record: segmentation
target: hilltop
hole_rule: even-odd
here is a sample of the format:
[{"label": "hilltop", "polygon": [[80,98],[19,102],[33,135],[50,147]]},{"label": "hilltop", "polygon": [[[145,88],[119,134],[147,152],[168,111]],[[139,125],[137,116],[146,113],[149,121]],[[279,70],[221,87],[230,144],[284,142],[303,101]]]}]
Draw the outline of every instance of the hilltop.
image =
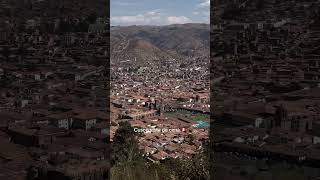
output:
[{"label": "hilltop", "polygon": [[210,26],[207,24],[183,24],[181,25],[153,26],[123,26],[111,27],[111,59],[113,62],[128,61],[132,61],[136,60],[137,63],[144,63],[150,61],[157,61],[167,59],[185,59],[193,57],[198,57],[209,56],[210,42]]}]

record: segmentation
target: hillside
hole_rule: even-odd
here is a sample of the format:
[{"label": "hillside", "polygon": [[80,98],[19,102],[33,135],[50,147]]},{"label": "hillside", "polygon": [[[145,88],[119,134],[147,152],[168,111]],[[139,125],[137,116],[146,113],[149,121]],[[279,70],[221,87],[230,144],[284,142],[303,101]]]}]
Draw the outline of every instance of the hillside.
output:
[{"label": "hillside", "polygon": [[210,44],[209,40],[210,26],[206,24],[186,24],[182,25],[154,26],[143,26],[111,27],[111,59],[113,62],[132,61],[136,60],[137,63],[144,63],[150,61],[157,61],[165,59],[186,59],[189,57],[198,57],[209,56],[209,52]]}]

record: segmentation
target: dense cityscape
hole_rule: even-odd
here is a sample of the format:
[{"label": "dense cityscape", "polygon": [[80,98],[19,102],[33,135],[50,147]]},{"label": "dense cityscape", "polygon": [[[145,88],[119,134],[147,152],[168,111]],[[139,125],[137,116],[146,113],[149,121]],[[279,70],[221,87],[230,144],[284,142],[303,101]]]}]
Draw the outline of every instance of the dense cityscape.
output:
[{"label": "dense cityscape", "polygon": [[[139,140],[139,144],[146,154],[150,155],[150,160],[155,161],[163,160],[168,157],[174,158],[185,155],[189,156],[198,152],[201,148],[203,141],[208,138],[209,113],[210,106],[209,103],[209,73],[208,68],[209,62],[208,55],[201,57],[195,57],[191,56],[179,59],[161,59],[155,62],[151,59],[153,54],[148,48],[144,49],[145,53],[149,53],[150,60],[147,60],[148,64],[136,65],[132,65],[131,61],[139,61],[138,57],[132,57],[132,59],[111,58],[111,76],[112,80],[111,91],[111,139],[118,126],[118,122],[128,121],[134,127],[141,129],[149,129],[149,133],[145,133]],[[120,42],[129,45],[118,48],[116,54],[119,51],[124,54],[145,45],[147,43],[140,42],[137,46],[133,40],[129,38],[128,42]],[[113,48],[119,44],[111,43],[111,48]],[[111,30],[111,39],[114,35],[113,30]],[[186,139],[192,135],[192,141]],[[159,132],[153,132],[157,129],[163,130]],[[119,60],[127,60],[124,62],[119,62]]]},{"label": "dense cityscape", "polygon": [[[137,140],[138,149],[146,164],[161,162],[167,159],[191,158],[203,152],[203,143],[208,139],[209,117],[209,38],[209,24],[195,24],[164,27],[178,34],[180,28],[185,28],[187,34],[193,31],[194,36],[199,38],[197,46],[192,48],[182,46],[173,54],[173,46],[164,50],[144,40],[134,39],[122,39],[111,45],[113,57],[109,66],[110,51],[109,44],[108,14],[96,7],[108,7],[104,1],[89,2],[85,1],[26,1],[22,0],[12,1],[1,1],[0,52],[0,65],[1,97],[0,101],[1,135],[1,179],[53,179],[91,179],[96,180],[109,179],[110,168],[118,158],[113,156],[121,156],[122,151],[131,148],[117,146],[122,130],[122,123],[129,122],[130,130],[134,130],[132,145]],[[111,71],[111,90],[108,80]],[[122,32],[111,27],[111,32]],[[185,39],[185,35],[179,38]]]},{"label": "dense cityscape", "polygon": [[311,179],[319,177],[319,134],[318,130],[319,120],[319,68],[318,64],[319,54],[319,1],[288,1],[262,0],[260,1],[230,1],[223,3],[216,2],[216,5],[212,7],[212,22],[211,35],[212,45],[211,60],[213,65],[211,70],[213,77],[211,81],[213,88],[212,94],[214,101],[213,106],[215,119],[213,124],[215,157],[215,174],[217,178],[234,179]]},{"label": "dense cityscape", "polygon": [[[320,177],[320,133],[318,129],[320,125],[320,80],[319,65],[320,49],[320,2],[316,0],[241,0],[213,1],[211,5],[211,25],[204,23],[189,23],[158,25],[110,25],[110,2],[105,0],[1,0],[0,8],[0,180],[7,180],[105,180],[109,179],[150,180],[204,180],[210,179],[233,180],[287,180],[313,180]],[[210,2],[201,1],[196,10]],[[150,16],[160,13],[155,11]]]},{"label": "dense cityscape", "polygon": [[[115,135],[123,122],[128,122],[134,128],[134,132],[138,138],[138,145],[145,159],[145,164],[152,163],[163,162],[169,159],[182,159],[190,158],[198,154],[203,153],[203,145],[208,140],[209,122],[210,118],[209,91],[209,38],[209,25],[199,24],[187,24],[183,25],[173,25],[158,27],[128,26],[130,27],[111,27],[111,118],[110,137],[112,142]],[[185,47],[166,50],[166,46],[162,46],[158,44],[158,39],[162,39],[165,34],[167,37],[167,43],[176,46],[174,41],[175,33],[183,33],[189,31],[208,33],[202,40],[201,37],[193,37],[205,45],[194,47],[187,47],[191,53],[183,51],[184,53],[178,52]],[[161,34],[157,31],[164,32],[169,31],[171,32]],[[199,51],[204,52],[201,56]]]},{"label": "dense cityscape", "polygon": [[1,83],[0,90],[0,117],[1,121],[0,138],[1,143],[0,154],[0,180],[25,179],[104,179],[108,177],[109,161],[108,145],[109,135],[106,95],[108,84],[106,84],[109,52],[108,16],[105,12],[97,11],[97,6],[108,10],[108,5],[103,1],[96,1],[89,4],[84,1],[60,1],[52,0],[40,1],[9,0],[0,2],[0,79]]}]

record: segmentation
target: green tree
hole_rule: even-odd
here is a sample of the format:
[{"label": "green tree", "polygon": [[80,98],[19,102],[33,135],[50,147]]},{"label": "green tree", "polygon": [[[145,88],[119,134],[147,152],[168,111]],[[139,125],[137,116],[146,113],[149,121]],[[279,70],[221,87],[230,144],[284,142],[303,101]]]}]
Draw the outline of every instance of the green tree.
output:
[{"label": "green tree", "polygon": [[144,161],[132,161],[130,162],[118,163],[118,164],[114,166],[111,170],[111,179],[114,180],[150,180],[151,177],[154,180],[173,180],[171,171],[169,171],[167,167],[160,163],[151,163]]},{"label": "green tree", "polygon": [[124,179],[129,180],[150,180],[150,178],[154,180],[209,180],[209,168],[208,155],[207,156],[208,149],[190,158],[179,158],[175,159],[171,158],[166,160],[162,163],[153,163],[149,162],[142,157],[142,153],[138,147],[137,135],[131,126],[129,122],[120,123],[120,128],[116,131],[112,147],[112,158],[111,179],[114,180],[120,180]]},{"label": "green tree", "polygon": [[119,124],[121,126],[117,130],[114,137],[112,147],[112,156],[111,154],[112,160],[112,164],[114,164],[117,162],[125,162],[129,161],[141,160],[142,158],[142,153],[139,149],[137,138],[137,136],[130,124],[131,123],[125,122],[123,122]]},{"label": "green tree", "polygon": [[200,153],[190,158],[186,158],[172,159],[166,162],[166,165],[167,169],[172,169],[172,171],[176,179],[193,180],[209,180],[208,160],[206,156],[202,153]]},{"label": "green tree", "polygon": [[185,140],[188,144],[193,145],[194,144],[193,140],[194,142],[194,136],[192,134],[188,134]]}]

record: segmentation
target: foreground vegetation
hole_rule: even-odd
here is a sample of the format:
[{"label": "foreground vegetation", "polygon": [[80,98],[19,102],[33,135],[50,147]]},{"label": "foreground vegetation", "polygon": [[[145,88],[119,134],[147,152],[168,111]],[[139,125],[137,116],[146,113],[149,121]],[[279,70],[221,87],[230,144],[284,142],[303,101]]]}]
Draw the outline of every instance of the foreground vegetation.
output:
[{"label": "foreground vegetation", "polygon": [[138,146],[137,137],[129,123],[125,122],[120,124],[120,128],[116,132],[113,143],[112,148],[112,160],[111,179],[114,180],[151,180],[149,179],[158,180],[205,180],[209,179],[208,163],[208,159],[206,151],[195,156],[191,158],[168,159],[161,163],[152,163],[143,158],[142,152],[139,150]]}]

